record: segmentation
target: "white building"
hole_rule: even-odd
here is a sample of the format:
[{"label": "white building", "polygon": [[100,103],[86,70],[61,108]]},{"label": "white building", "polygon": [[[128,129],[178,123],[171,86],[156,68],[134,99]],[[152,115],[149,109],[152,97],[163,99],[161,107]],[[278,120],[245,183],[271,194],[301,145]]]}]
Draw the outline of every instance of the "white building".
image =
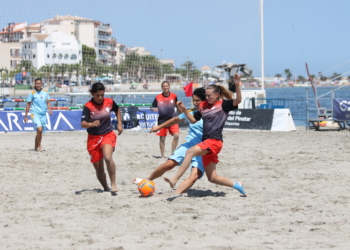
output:
[{"label": "white building", "polygon": [[58,15],[52,19],[47,20],[42,22],[41,28],[43,33],[49,33],[55,31],[60,31],[65,33],[71,35],[75,36],[78,41],[83,45],[94,48],[96,52],[96,60],[106,65],[113,65],[117,63],[116,53],[116,40],[112,36],[112,30],[109,24],[102,23],[101,21],[96,21],[91,19],[75,16],[60,16]]},{"label": "white building", "polygon": [[82,60],[82,45],[75,37],[59,31],[55,31],[49,34],[33,34],[30,39],[24,40],[22,42],[22,56],[23,60],[31,60],[34,67],[38,69],[46,64],[54,65],[52,64],[81,64]]}]

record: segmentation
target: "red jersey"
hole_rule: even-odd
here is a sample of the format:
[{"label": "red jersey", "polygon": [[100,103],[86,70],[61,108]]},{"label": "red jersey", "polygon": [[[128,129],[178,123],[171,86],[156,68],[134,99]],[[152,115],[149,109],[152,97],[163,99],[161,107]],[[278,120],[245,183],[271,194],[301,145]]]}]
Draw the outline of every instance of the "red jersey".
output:
[{"label": "red jersey", "polygon": [[214,104],[210,104],[206,101],[203,101],[199,106],[199,112],[195,112],[194,115],[195,118],[198,122],[202,117],[203,121],[203,130],[202,141],[209,139],[215,139],[223,141],[222,135],[222,131],[229,112],[230,111],[238,108],[238,106],[233,106],[233,100],[220,100]]},{"label": "red jersey", "polygon": [[158,125],[159,125],[176,116],[176,111],[177,95],[174,93],[169,92],[169,96],[164,96],[163,93],[158,95],[157,95],[152,104],[152,107],[158,108],[159,115],[158,118]]},{"label": "red jersey", "polygon": [[100,104],[96,104],[93,100],[93,99],[86,103],[83,109],[81,121],[92,122],[96,120],[100,120],[100,125],[97,127],[92,127],[87,129],[87,132],[92,135],[103,135],[113,131],[113,126],[111,122],[111,119],[110,114],[113,110],[116,115],[119,108],[119,106],[110,98],[104,98],[103,102]]}]

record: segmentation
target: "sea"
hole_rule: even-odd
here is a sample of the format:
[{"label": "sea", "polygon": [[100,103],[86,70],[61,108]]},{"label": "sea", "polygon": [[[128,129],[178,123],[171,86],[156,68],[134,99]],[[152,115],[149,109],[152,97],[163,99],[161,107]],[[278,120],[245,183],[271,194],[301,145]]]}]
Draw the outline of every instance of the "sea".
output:
[{"label": "sea", "polygon": [[[255,100],[256,108],[260,108],[264,106],[264,108],[289,108],[296,126],[306,126],[307,117],[312,118],[317,118],[317,113],[316,108],[317,106],[314,91],[311,87],[282,87],[280,88],[277,87],[273,88],[266,88],[266,100]],[[332,109],[332,93],[335,98],[346,99],[350,99],[350,87],[320,87],[316,89],[318,97],[323,96],[319,101],[321,107],[328,109]],[[134,92],[134,94],[128,95],[124,95],[114,96],[109,96],[107,91],[104,97],[112,97],[117,104],[125,103],[126,104],[140,104],[149,105],[153,102],[155,95],[142,95],[142,93]],[[74,107],[83,105],[90,100],[91,96],[81,96],[71,97],[63,95],[55,95],[54,92],[49,93],[51,98],[65,98],[68,100],[57,102],[59,107]],[[183,101],[187,107],[191,107],[191,97],[186,97],[184,91],[180,90],[178,91],[172,91],[178,95],[178,100]],[[14,107],[14,102],[4,103],[4,108],[9,107]],[[26,103],[19,103],[19,107],[25,107]],[[241,100],[246,103],[253,100]],[[54,101],[52,105],[53,107],[56,103]],[[259,105],[263,103],[267,104],[269,105]],[[244,91],[249,89],[243,89]]]}]

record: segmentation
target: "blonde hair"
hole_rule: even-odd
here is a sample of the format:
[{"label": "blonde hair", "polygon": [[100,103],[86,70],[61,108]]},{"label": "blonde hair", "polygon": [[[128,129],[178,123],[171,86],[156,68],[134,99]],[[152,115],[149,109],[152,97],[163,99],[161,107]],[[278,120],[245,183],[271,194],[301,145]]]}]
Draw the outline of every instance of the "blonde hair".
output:
[{"label": "blonde hair", "polygon": [[213,89],[213,93],[219,93],[220,100],[221,99],[231,100],[233,99],[233,95],[231,91],[228,90],[224,87],[220,85],[217,85],[214,84],[207,86],[206,89]]}]

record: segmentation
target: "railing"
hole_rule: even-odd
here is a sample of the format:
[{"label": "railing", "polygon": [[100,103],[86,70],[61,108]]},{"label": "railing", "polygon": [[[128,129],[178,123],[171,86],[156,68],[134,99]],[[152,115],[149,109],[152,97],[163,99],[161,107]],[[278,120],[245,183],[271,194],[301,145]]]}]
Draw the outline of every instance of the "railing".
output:
[{"label": "railing", "polygon": [[100,39],[109,40],[110,38],[110,36],[108,36],[98,35],[99,40]]},{"label": "railing", "polygon": [[106,45],[101,45],[100,43],[98,47],[100,48],[109,49],[110,49],[110,46]]},{"label": "railing", "polygon": [[290,110],[293,119],[296,120],[307,121],[307,104],[306,100],[289,99],[277,98],[247,98],[244,102],[244,107],[249,107],[259,109],[281,109],[285,108]]}]

